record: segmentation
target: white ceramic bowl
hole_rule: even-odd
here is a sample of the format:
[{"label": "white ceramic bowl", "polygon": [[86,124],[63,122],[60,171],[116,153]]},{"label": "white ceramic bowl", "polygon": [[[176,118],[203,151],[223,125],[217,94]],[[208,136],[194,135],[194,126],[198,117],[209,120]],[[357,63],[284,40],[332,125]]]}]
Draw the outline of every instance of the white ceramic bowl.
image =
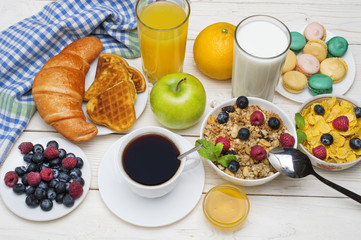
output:
[{"label": "white ceramic bowl", "polygon": [[[344,170],[353,166],[359,162],[360,162],[361,158],[361,157],[360,157],[355,160],[351,162],[345,163],[333,163],[327,162],[315,157],[315,156],[304,148],[302,144],[299,144],[298,147],[301,151],[305,153],[310,159],[313,165],[320,168],[330,171],[339,171]],[[320,95],[313,97],[309,99],[303,104],[301,106],[298,111],[299,113],[305,108],[313,104],[314,103],[323,101],[332,98],[334,95],[339,102],[343,100],[345,100],[351,103],[354,107],[357,106],[361,106],[358,102],[347,97],[339,95],[325,94],[324,95]]]},{"label": "white ceramic bowl", "polygon": [[[296,138],[296,130],[294,124],[284,111],[274,104],[266,100],[258,98],[252,97],[248,97],[249,102],[249,106],[253,105],[257,105],[265,110],[269,110],[273,112],[278,114],[278,115],[286,126],[291,135]],[[281,174],[278,172],[268,177],[253,180],[247,179],[243,179],[239,178],[229,175],[221,170],[214,164],[210,160],[206,160],[209,166],[220,176],[226,180],[232,183],[237,185],[248,186],[255,186],[263,184],[268,182],[274,179]],[[203,122],[200,131],[200,137],[203,138],[203,132],[206,125],[208,119],[210,115],[216,116],[221,109],[226,106],[233,105],[236,101],[237,97],[232,99],[228,100],[215,107],[212,111],[208,113]],[[296,142],[294,146],[296,148]]]}]

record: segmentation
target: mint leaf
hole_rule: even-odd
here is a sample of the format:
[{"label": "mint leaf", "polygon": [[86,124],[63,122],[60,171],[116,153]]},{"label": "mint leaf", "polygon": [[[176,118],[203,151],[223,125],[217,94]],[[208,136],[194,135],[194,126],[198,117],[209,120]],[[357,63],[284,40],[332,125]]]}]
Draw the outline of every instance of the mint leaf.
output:
[{"label": "mint leaf", "polygon": [[216,148],[216,152],[215,153],[218,157],[221,153],[223,148],[223,143],[217,143]]},{"label": "mint leaf", "polygon": [[303,130],[305,126],[305,121],[303,117],[300,113],[296,113],[295,115],[295,119],[296,125],[298,129]]},{"label": "mint leaf", "polygon": [[307,136],[302,130],[298,129],[296,130],[297,134],[297,143],[300,144],[307,139]]},{"label": "mint leaf", "polygon": [[233,160],[237,161],[237,157],[235,155],[231,154],[229,154],[222,156],[218,161],[222,166],[227,167],[228,167],[229,163]]},{"label": "mint leaf", "polygon": [[199,154],[203,157],[213,162],[217,161],[219,156],[219,154],[217,154],[217,150],[215,145],[210,142],[206,140],[202,139],[198,139],[195,143],[195,146],[197,146],[201,144],[203,144],[203,145],[198,151]]}]

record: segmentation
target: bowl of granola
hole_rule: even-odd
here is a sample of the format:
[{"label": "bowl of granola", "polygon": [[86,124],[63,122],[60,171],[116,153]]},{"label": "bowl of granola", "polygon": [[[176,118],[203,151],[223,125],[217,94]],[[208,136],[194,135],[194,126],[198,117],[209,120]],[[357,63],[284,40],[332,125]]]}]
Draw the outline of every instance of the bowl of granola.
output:
[{"label": "bowl of granola", "polygon": [[261,98],[239,96],[241,97],[231,99],[222,103],[209,112],[202,124],[200,132],[200,139],[196,141],[196,145],[202,143],[203,147],[199,151],[200,155],[206,159],[210,167],[220,176],[236,185],[253,186],[264,184],[276,178],[279,174],[268,161],[268,153],[272,148],[280,146],[287,147],[296,147],[296,130],[294,124],[284,111],[274,104]]},{"label": "bowl of granola", "polygon": [[296,117],[298,131],[302,131],[304,135],[304,139],[299,145],[299,149],[305,153],[310,159],[313,165],[320,168],[331,171],[340,171],[351,167],[361,161],[361,105],[355,101],[347,97],[337,95],[327,94],[314,97],[306,101],[300,108]]}]

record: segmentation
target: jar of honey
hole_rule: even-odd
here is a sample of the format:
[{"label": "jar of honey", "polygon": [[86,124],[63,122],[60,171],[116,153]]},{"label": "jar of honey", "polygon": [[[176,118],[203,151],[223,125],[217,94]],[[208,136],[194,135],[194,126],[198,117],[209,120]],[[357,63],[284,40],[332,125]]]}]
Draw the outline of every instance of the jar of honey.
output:
[{"label": "jar of honey", "polygon": [[244,192],[239,188],[229,184],[222,184],[215,187],[208,191],[203,201],[203,211],[206,217],[210,223],[217,227],[221,229],[234,229],[240,226],[246,219],[249,213],[250,206],[248,198]]}]

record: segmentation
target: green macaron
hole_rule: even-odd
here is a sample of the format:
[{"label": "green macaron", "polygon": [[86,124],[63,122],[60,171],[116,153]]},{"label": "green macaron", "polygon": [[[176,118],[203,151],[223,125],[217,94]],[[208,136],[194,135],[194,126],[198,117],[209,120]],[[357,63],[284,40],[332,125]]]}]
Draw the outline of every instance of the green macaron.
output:
[{"label": "green macaron", "polygon": [[306,43],[305,37],[300,33],[298,32],[291,32],[291,44],[290,49],[294,51],[298,51],[302,50]]},{"label": "green macaron", "polygon": [[327,45],[329,54],[335,57],[339,57],[343,56],[346,52],[348,48],[348,43],[346,39],[342,37],[338,36],[331,38],[328,42],[327,40]]},{"label": "green macaron", "polygon": [[316,95],[332,93],[333,89],[333,80],[328,76],[324,74],[315,74],[311,76],[308,81],[308,88],[311,94],[315,96]]}]

